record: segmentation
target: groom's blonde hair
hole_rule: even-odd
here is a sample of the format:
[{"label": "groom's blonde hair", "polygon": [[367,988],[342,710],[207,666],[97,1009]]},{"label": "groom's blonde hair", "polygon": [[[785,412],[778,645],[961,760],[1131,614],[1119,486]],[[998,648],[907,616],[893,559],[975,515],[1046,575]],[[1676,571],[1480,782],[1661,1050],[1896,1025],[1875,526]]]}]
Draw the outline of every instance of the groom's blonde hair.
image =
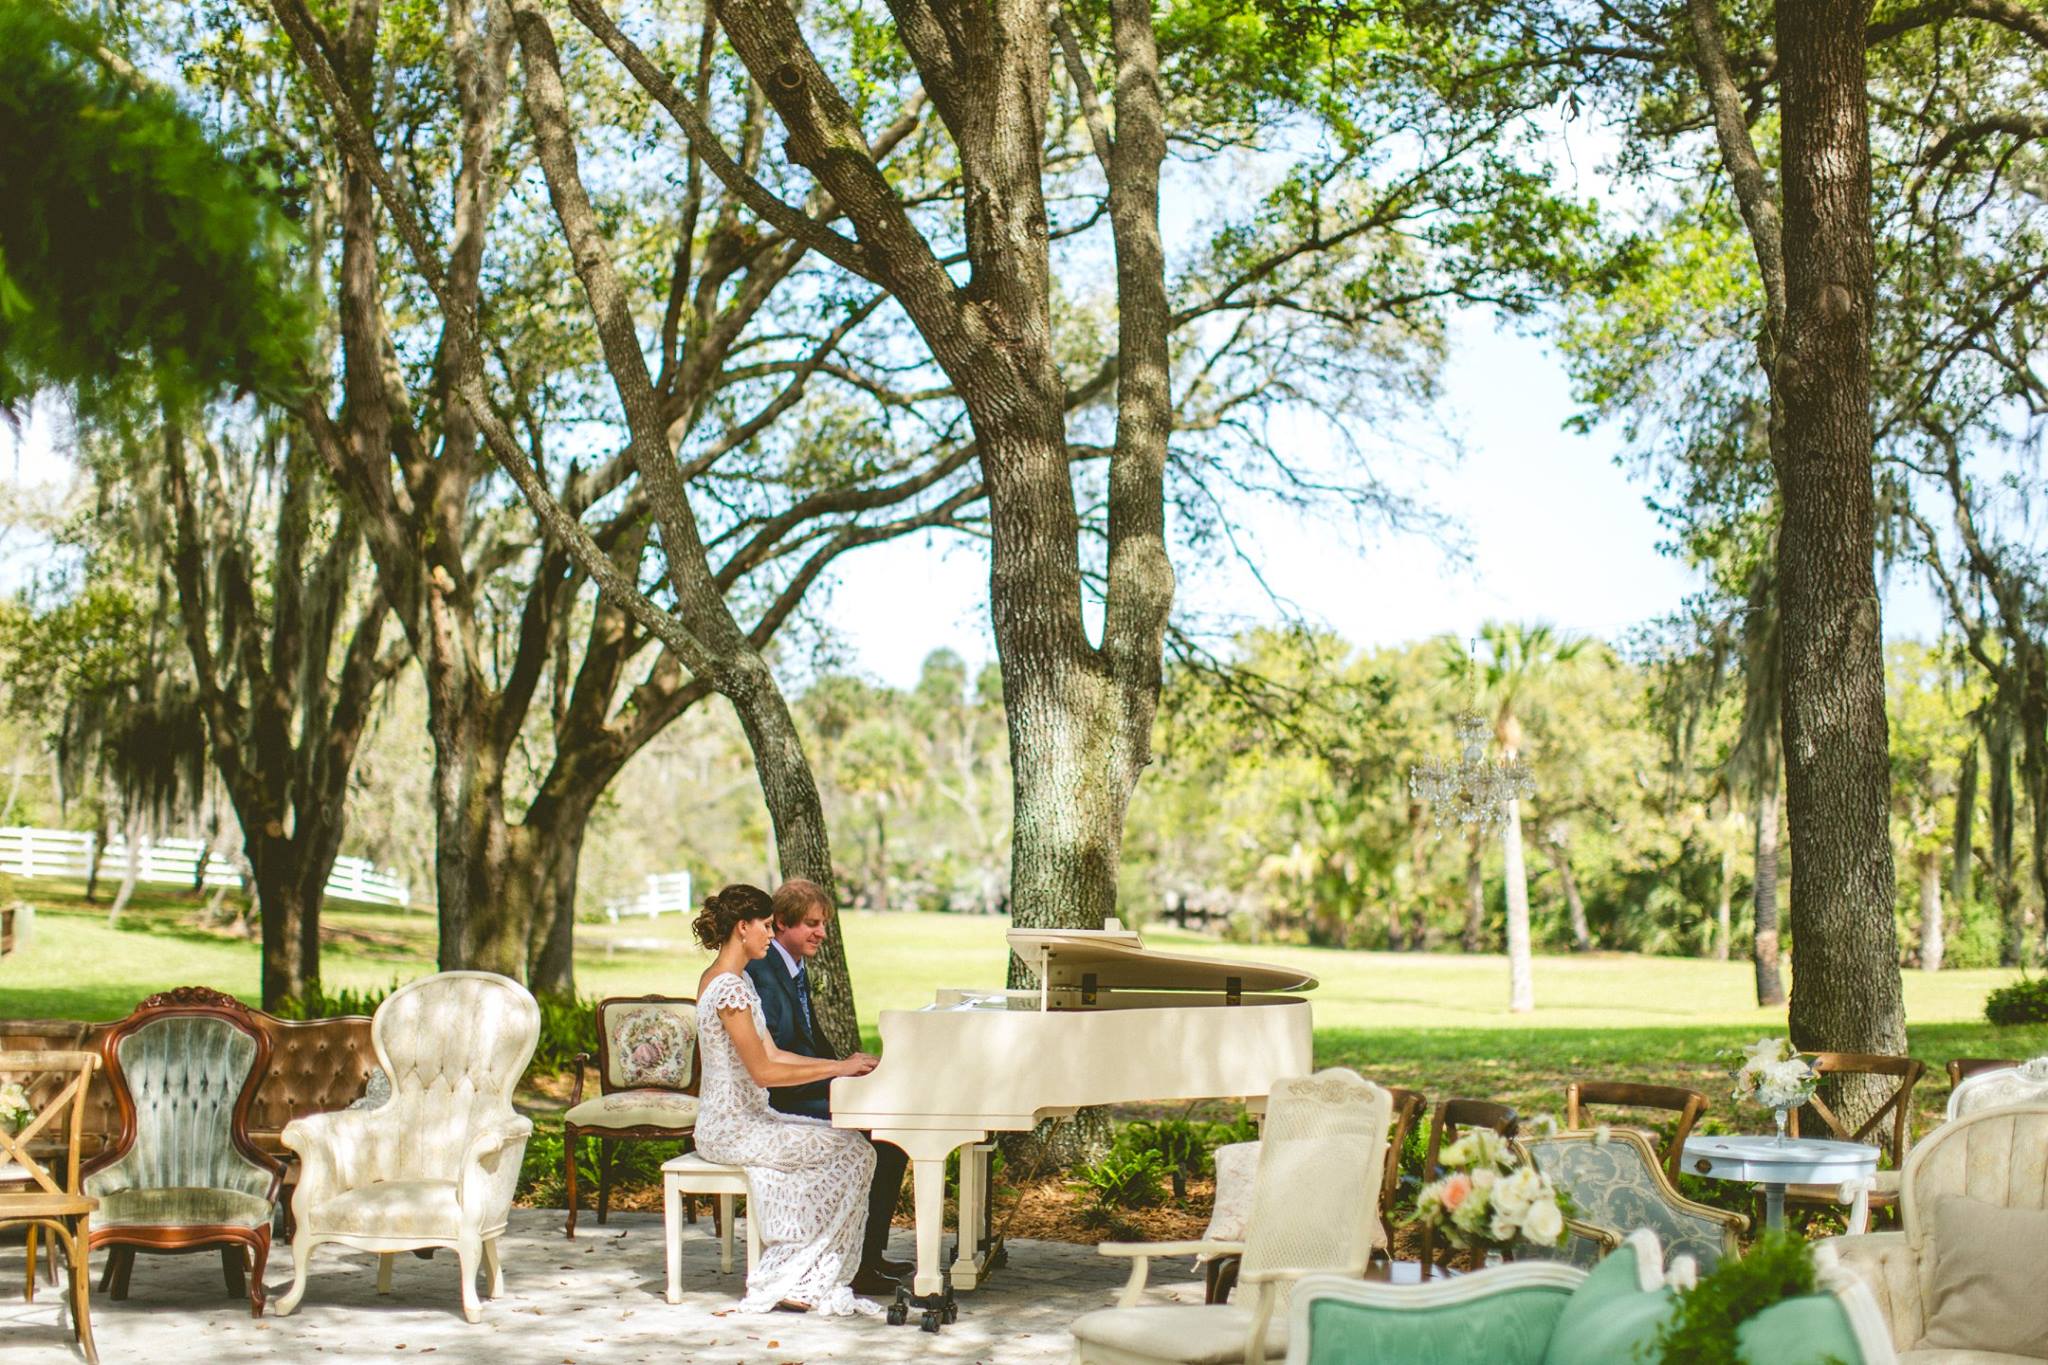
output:
[{"label": "groom's blonde hair", "polygon": [[815,882],[802,878],[793,878],[786,881],[777,889],[772,899],[774,923],[779,931],[799,925],[813,908],[821,909],[829,921],[837,911],[831,897]]}]

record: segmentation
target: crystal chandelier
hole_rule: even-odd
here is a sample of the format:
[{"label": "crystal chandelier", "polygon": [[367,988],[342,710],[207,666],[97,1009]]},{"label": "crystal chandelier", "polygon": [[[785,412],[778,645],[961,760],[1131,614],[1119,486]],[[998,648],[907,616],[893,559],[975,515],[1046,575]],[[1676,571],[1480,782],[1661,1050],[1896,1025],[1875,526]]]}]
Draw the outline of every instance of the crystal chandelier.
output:
[{"label": "crystal chandelier", "polygon": [[1488,834],[1503,828],[1508,820],[1508,802],[1534,794],[1534,783],[1526,763],[1515,757],[1493,762],[1486,758],[1488,723],[1480,713],[1468,710],[1453,718],[1462,755],[1454,765],[1437,758],[1426,759],[1410,768],[1410,796],[1430,804],[1434,824],[1439,832],[1456,826]]}]

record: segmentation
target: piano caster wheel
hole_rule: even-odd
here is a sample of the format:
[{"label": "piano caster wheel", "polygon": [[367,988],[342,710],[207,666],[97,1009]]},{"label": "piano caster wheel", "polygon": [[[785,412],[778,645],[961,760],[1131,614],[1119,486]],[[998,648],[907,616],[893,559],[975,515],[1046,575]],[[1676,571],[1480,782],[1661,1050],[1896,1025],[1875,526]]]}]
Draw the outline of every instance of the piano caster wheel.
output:
[{"label": "piano caster wheel", "polygon": [[907,1292],[899,1288],[894,1301],[889,1306],[886,1312],[886,1320],[890,1326],[901,1326],[907,1324],[909,1312]]},{"label": "piano caster wheel", "polygon": [[949,1297],[942,1310],[942,1319],[944,1324],[950,1325],[956,1322],[958,1318],[958,1308],[956,1303]]},{"label": "piano caster wheel", "polygon": [[928,1308],[923,1311],[920,1324],[921,1332],[936,1334],[940,1331],[941,1321],[941,1310]]}]

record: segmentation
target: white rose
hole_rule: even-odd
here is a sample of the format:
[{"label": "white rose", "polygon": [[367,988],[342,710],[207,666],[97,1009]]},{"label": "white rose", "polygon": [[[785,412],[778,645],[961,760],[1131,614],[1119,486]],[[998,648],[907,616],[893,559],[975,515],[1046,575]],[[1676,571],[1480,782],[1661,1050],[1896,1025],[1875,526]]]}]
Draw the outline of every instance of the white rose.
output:
[{"label": "white rose", "polygon": [[1524,1237],[1538,1245],[1554,1246],[1561,1240],[1564,1230],[1564,1221],[1561,1211],[1553,1198],[1546,1198],[1533,1203],[1522,1219],[1521,1230]]}]

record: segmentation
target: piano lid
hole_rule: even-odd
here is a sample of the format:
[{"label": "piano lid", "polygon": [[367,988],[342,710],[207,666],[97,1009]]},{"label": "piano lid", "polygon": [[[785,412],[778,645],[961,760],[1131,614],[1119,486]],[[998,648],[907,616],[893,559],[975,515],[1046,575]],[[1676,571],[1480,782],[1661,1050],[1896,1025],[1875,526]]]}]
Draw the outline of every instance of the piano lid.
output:
[{"label": "piano lid", "polygon": [[1039,975],[1042,985],[1052,988],[1079,986],[1084,975],[1092,976],[1097,987],[1104,990],[1185,991],[1265,993],[1302,991],[1316,987],[1318,979],[1298,969],[1200,956],[1159,952],[1145,948],[1138,934],[1111,921],[1112,927],[1099,930],[1061,929],[1013,929],[1006,934],[1010,949]]}]

